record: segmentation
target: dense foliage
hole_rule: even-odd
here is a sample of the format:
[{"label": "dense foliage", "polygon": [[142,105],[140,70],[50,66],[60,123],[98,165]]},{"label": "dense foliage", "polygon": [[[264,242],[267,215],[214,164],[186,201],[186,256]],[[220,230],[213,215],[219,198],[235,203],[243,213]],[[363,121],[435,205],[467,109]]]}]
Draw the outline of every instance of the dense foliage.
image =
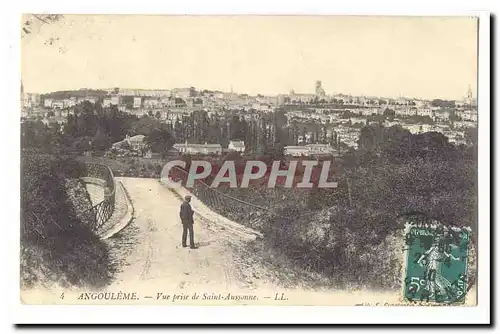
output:
[{"label": "dense foliage", "polygon": [[74,178],[81,175],[81,164],[47,155],[34,154],[27,152],[23,152],[21,162],[21,282],[23,286],[28,287],[39,284],[48,285],[55,283],[65,287],[75,286],[98,287],[104,286],[109,280],[111,270],[108,259],[108,250],[106,246],[92,230],[91,225],[93,221],[89,215],[90,201],[84,185]]},{"label": "dense foliage", "polygon": [[41,96],[42,100],[50,98],[53,99],[67,99],[73,97],[81,98],[85,98],[88,96],[95,96],[101,98],[102,98],[108,95],[108,92],[100,90],[92,89],[82,89],[75,91],[76,90],[66,91],[57,91],[46,94],[42,94]]},{"label": "dense foliage", "polygon": [[[161,119],[169,113],[166,109],[161,112],[150,110],[148,114],[139,117],[130,113],[119,111],[116,106],[103,108],[101,104],[83,101],[67,112],[63,125],[49,120],[43,123],[41,119],[35,119],[25,120],[21,126],[22,139],[21,143],[24,148],[36,148],[44,152],[54,152],[58,154],[62,151],[79,152],[88,151],[103,152],[110,148],[112,144],[123,140],[127,136],[144,135],[149,148],[155,153],[165,153],[175,142],[180,143],[187,141],[191,143],[217,143],[226,148],[230,140],[240,140],[245,142],[246,150],[255,153],[264,153],[278,145],[287,145],[296,144],[298,131],[286,126],[287,122],[283,109],[271,114],[259,114],[254,111],[248,112],[253,115],[249,120],[241,116],[241,110],[222,109],[218,115],[210,114],[206,111],[197,111],[187,114],[179,114],[168,123]],[[314,140],[319,141],[320,131],[326,130],[317,128],[317,133]],[[54,116],[54,111],[47,111],[48,116]],[[325,143],[330,141],[325,138],[321,138]]]},{"label": "dense foliage", "polygon": [[474,140],[470,147],[451,145],[443,134],[436,133],[412,134],[398,127],[385,128],[377,125],[363,127],[359,140],[361,149],[347,153],[341,160],[335,160],[334,176],[340,185],[335,189],[324,189],[314,188],[308,191],[296,189],[217,189],[248,202],[265,206],[270,210],[263,211],[240,204],[228,214],[233,219],[264,231],[266,241],[271,248],[278,249],[312,270],[318,270],[329,274],[340,283],[350,282],[357,286],[364,285],[386,288],[395,288],[399,283],[403,244],[401,233],[404,226],[403,216],[417,212],[439,220],[446,225],[469,226],[475,233],[477,229],[477,147]]}]

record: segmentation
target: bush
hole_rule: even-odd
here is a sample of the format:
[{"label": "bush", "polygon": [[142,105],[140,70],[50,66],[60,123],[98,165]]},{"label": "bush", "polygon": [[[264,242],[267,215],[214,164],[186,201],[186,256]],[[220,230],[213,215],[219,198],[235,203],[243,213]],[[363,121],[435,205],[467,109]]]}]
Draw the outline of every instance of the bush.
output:
[{"label": "bush", "polygon": [[49,156],[23,154],[21,158],[21,286],[27,288],[41,284],[47,286],[55,283],[65,287],[75,286],[97,288],[105,286],[110,281],[112,269],[109,263],[109,253],[107,247],[93,231],[86,217],[85,213],[90,204],[88,194],[80,192],[81,188],[68,192],[67,186],[74,187],[73,177],[77,175],[78,165],[70,161]]},{"label": "bush", "polygon": [[[408,137],[406,133],[393,128],[388,131],[379,129],[385,136],[370,138],[367,134],[366,149],[351,152],[335,165],[338,188],[305,190],[277,188],[271,189],[259,187],[243,189],[219,188],[218,190],[244,201],[268,208],[268,212],[249,205],[238,205],[234,208],[214,208],[220,213],[235,221],[262,231],[269,246],[283,253],[308,269],[323,272],[339,283],[353,283],[359,286],[369,286],[377,288],[393,288],[398,286],[403,246],[397,246],[402,238],[403,223],[398,217],[413,212],[420,212],[448,226],[471,227],[474,235],[477,230],[477,160],[470,150],[464,150],[448,144],[446,137],[435,133],[416,135],[407,143]],[[392,130],[396,135],[389,136]]]}]

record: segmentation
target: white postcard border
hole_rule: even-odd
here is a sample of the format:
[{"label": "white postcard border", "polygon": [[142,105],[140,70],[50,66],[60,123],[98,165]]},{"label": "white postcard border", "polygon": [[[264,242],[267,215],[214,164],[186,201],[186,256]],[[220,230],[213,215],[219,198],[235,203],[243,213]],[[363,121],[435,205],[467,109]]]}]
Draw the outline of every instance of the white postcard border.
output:
[{"label": "white postcard border", "polygon": [[192,10],[189,6],[190,1],[171,2],[167,5],[146,1],[135,2],[121,1],[104,9],[101,1],[87,1],[83,3],[48,1],[41,2],[25,1],[17,13],[26,12],[103,13],[150,13],[154,12],[201,13],[241,13],[338,14],[441,15],[480,15],[479,44],[479,85],[478,103],[480,112],[479,119],[479,219],[478,300],[478,307],[441,307],[437,308],[413,307],[329,307],[250,306],[240,307],[138,306],[37,306],[19,304],[19,183],[17,178],[19,174],[19,139],[18,114],[12,110],[19,110],[19,88],[20,76],[19,35],[18,31],[19,19],[14,15],[7,16],[8,29],[3,29],[9,41],[9,51],[3,61],[7,66],[7,80],[3,80],[3,91],[7,93],[7,106],[5,110],[8,136],[5,141],[10,162],[3,166],[7,186],[2,193],[2,202],[6,211],[4,224],[8,226],[3,239],[8,266],[1,276],[8,294],[10,319],[15,323],[87,323],[91,324],[108,323],[149,323],[153,324],[174,323],[188,324],[203,323],[282,323],[286,324],[311,323],[459,323],[485,323],[489,321],[490,303],[490,176],[490,86],[490,50],[489,14],[484,12],[466,12],[462,10],[449,10],[434,1],[420,1],[420,6],[407,6],[405,10],[393,10],[394,6],[383,5],[379,2],[345,1],[343,7],[337,3],[333,6],[326,2],[310,1],[289,1],[276,4],[269,1],[255,1],[239,9],[227,10],[229,4],[218,1],[203,2],[199,0]]}]

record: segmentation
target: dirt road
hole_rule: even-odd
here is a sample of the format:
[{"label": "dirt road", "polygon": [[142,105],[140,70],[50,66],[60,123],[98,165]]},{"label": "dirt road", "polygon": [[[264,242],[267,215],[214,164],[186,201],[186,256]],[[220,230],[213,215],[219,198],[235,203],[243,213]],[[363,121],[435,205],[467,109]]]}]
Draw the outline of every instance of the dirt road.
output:
[{"label": "dirt road", "polygon": [[[183,248],[181,244],[182,227],[179,216],[180,199],[170,190],[154,179],[124,178],[116,178],[121,181],[128,192],[135,211],[135,219],[130,225],[117,235],[109,240],[114,253],[114,258],[122,260],[118,265],[120,270],[109,289],[133,289],[138,291],[165,289],[184,289],[188,290],[206,288],[213,290],[220,288],[225,290],[250,288],[256,285],[250,267],[240,262],[241,258],[233,257],[234,249],[245,242],[241,237],[215,224],[211,223],[199,215],[195,215],[195,239],[198,249]],[[259,282],[259,287],[263,287],[264,282]]]},{"label": "dirt road", "polygon": [[[209,296],[206,300],[178,299],[175,303],[193,305],[233,305],[237,304],[270,305],[350,305],[362,303],[397,302],[401,299],[399,291],[386,292],[359,290],[346,291],[343,287],[335,286],[330,277],[296,266],[290,259],[267,248],[258,240],[252,241],[239,230],[224,223],[224,219],[219,219],[211,212],[208,219],[199,212],[195,215],[195,239],[198,249],[183,248],[181,244],[182,226],[178,215],[181,201],[178,195],[163,185],[156,179],[130,178],[117,178],[127,190],[134,208],[135,219],[119,233],[106,240],[116,269],[111,282],[101,293],[115,294],[119,293],[134,294],[137,298],[130,300],[105,300],[82,298],[82,293],[93,292],[88,289],[78,289],[70,293],[67,289],[57,288],[49,296],[35,290],[32,295],[25,294],[25,299],[31,303],[43,303],[48,300],[54,300],[58,303],[107,304],[135,304],[152,305],[172,302],[161,298],[168,295],[180,298],[191,296],[195,293]],[[229,294],[236,296],[257,296],[257,300],[217,300],[216,296]],[[66,292],[66,297],[62,300],[60,292]]]}]

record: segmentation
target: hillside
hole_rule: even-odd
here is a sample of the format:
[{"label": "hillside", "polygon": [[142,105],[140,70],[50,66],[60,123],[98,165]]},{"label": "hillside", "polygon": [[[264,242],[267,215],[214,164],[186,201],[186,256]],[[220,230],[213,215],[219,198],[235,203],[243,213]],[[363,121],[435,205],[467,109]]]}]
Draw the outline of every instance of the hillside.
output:
[{"label": "hillside", "polygon": [[111,268],[109,264],[109,255],[107,247],[96,235],[91,228],[92,217],[88,211],[91,205],[90,200],[83,184],[77,178],[79,171],[80,165],[71,161],[48,156],[23,153],[21,160],[21,257],[20,271],[21,285],[24,289],[41,285],[49,287],[55,284],[60,286],[67,287],[79,286],[84,287],[101,287],[107,284],[111,276]]},{"label": "hillside", "polygon": [[105,91],[92,89],[81,89],[79,90],[58,91],[45,94],[42,95],[42,99],[52,98],[53,99],[66,99],[72,97],[79,97],[81,98],[90,96],[100,98],[105,96],[109,94]]}]

